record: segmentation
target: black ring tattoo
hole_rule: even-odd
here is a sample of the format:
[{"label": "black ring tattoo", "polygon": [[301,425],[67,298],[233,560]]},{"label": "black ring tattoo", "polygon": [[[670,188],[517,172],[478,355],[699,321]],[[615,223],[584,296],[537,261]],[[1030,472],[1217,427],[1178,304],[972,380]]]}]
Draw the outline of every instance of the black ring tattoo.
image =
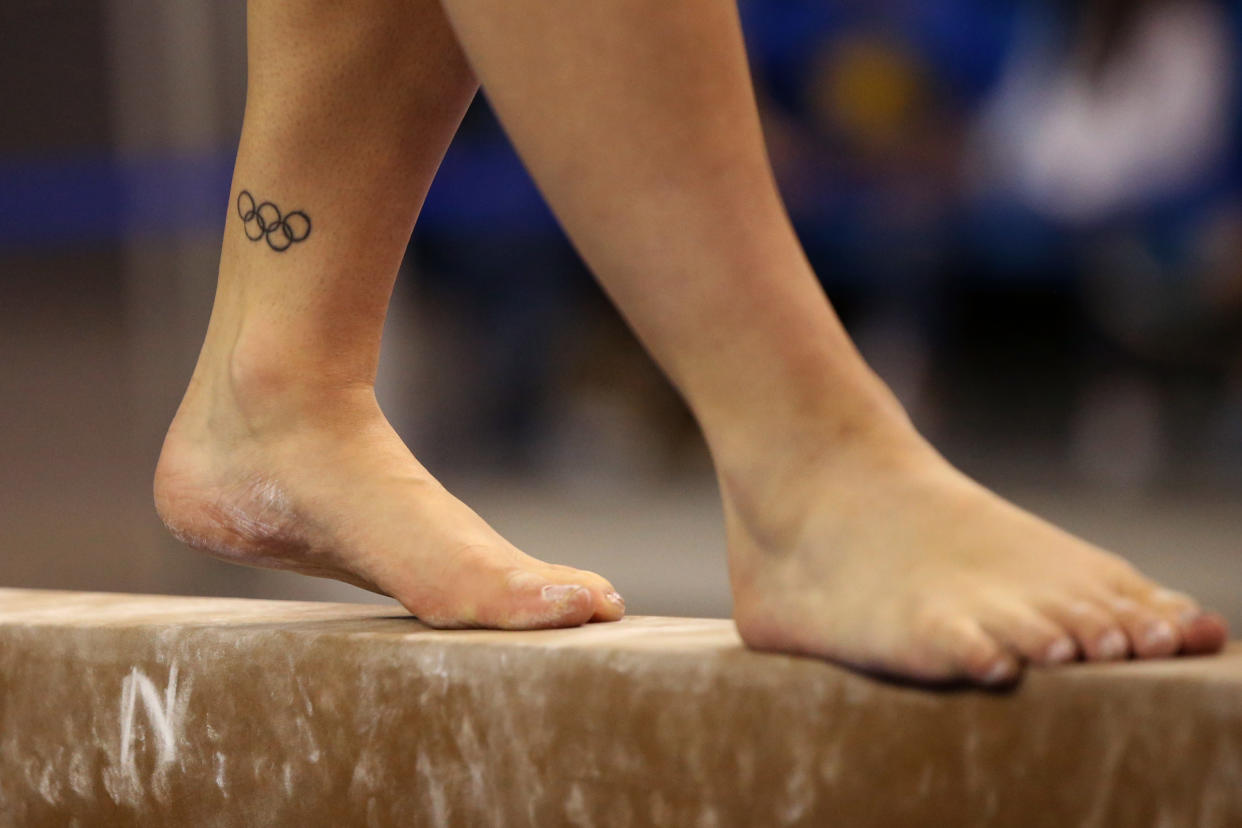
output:
[{"label": "black ring tattoo", "polygon": [[243,229],[248,239],[255,242],[264,239],[272,250],[282,252],[288,249],[293,243],[305,240],[311,232],[311,222],[306,213],[300,210],[294,211],[282,216],[280,209],[273,203],[269,201],[258,203],[249,191],[241,190],[237,199],[237,212],[243,223]]}]

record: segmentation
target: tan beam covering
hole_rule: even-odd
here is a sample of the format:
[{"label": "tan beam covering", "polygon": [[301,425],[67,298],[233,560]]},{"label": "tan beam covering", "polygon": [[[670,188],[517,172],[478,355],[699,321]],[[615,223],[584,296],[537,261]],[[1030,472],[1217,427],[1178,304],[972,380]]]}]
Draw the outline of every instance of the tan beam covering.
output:
[{"label": "tan beam covering", "polygon": [[571,630],[518,633],[433,631],[390,607],[0,589],[0,825],[305,826],[885,826],[1242,826],[1242,642],[1223,656],[1033,671],[1017,690],[1000,694],[969,690],[934,692],[879,682],[818,661],[748,652],[725,620],[638,617]]}]

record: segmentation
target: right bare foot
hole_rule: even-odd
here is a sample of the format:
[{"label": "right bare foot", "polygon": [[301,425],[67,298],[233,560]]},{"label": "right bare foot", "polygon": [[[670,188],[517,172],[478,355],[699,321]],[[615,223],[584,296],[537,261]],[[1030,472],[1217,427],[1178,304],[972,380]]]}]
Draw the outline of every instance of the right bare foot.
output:
[{"label": "right bare foot", "polygon": [[208,346],[166,438],[155,476],[155,500],[160,516],[174,535],[194,548],[231,562],[328,577],[391,596],[430,626],[523,629],[574,626],[593,620],[617,620],[624,615],[624,604],[609,582],[595,573],[540,562],[512,546],[464,504],[448,493],[412,455],[381,413],[370,385],[312,390],[238,364],[235,348],[228,359],[212,360]]}]

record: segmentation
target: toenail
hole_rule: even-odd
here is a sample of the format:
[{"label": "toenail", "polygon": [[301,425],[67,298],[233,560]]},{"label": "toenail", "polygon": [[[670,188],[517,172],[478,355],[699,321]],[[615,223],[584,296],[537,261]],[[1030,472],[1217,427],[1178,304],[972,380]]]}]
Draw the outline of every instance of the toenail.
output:
[{"label": "toenail", "polygon": [[1098,650],[1100,657],[1107,659],[1114,659],[1122,657],[1126,654],[1128,647],[1127,640],[1124,634],[1118,630],[1111,630],[1099,639]]},{"label": "toenail", "polygon": [[1158,621],[1150,626],[1147,630],[1144,636],[1144,642],[1147,647],[1155,647],[1170,643],[1174,640],[1175,635],[1172,627],[1167,621]]},{"label": "toenail", "polygon": [[1009,663],[1005,661],[999,661],[993,665],[983,678],[983,682],[989,685],[993,685],[1005,683],[1011,679],[1013,675],[1013,666]]},{"label": "toenail", "polygon": [[1071,660],[1075,657],[1077,650],[1075,642],[1071,639],[1067,637],[1062,637],[1053,642],[1048,648],[1046,652],[1046,660],[1053,663],[1063,663]]},{"label": "toenail", "polygon": [[584,586],[572,584],[551,584],[543,587],[541,591],[541,595],[544,600],[550,602],[559,602],[568,603],[577,593],[587,591]]},{"label": "toenail", "polygon": [[1179,614],[1179,621],[1185,626],[1191,625],[1203,613],[1199,610],[1195,609],[1184,609]]},{"label": "toenail", "polygon": [[615,591],[612,591],[605,593],[604,598],[608,601],[620,607],[624,608],[625,602],[621,595]]}]

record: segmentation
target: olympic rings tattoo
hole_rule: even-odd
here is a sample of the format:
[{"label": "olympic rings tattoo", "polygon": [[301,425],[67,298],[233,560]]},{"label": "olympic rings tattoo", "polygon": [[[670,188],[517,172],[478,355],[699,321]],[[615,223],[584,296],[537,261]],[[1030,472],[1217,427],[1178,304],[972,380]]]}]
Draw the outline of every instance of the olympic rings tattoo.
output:
[{"label": "olympic rings tattoo", "polygon": [[243,223],[243,228],[247,238],[254,242],[264,238],[272,250],[282,252],[288,249],[293,243],[305,240],[311,232],[311,221],[304,211],[293,211],[283,216],[279,208],[272,202],[266,201],[257,204],[251,193],[243,189],[237,197],[237,212]]}]

